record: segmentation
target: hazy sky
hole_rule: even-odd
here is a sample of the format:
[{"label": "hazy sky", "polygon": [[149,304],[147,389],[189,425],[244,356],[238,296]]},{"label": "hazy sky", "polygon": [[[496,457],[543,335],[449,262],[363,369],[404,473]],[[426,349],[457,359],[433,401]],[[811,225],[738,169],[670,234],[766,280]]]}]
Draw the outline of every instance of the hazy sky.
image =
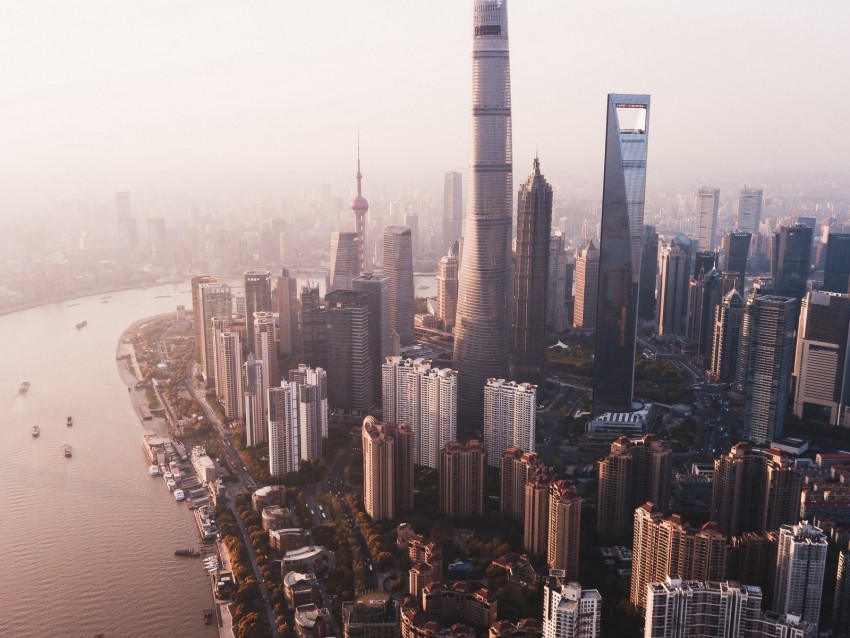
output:
[{"label": "hazy sky", "polygon": [[[14,213],[24,203],[89,197],[106,201],[115,190],[161,187],[193,194],[246,184],[261,196],[314,188],[324,180],[343,188],[353,183],[356,129],[360,126],[366,188],[439,189],[445,170],[466,170],[469,154],[471,0],[257,0],[253,1],[185,0],[4,0],[0,24],[0,215]],[[678,181],[683,184],[759,181],[772,173],[827,172],[840,177],[850,173],[850,56],[846,32],[850,19],[850,3],[843,0],[804,2],[783,0],[688,2],[668,0],[509,0],[515,181],[525,178],[537,147],[545,174],[568,193],[597,194],[601,180],[606,93],[643,92],[652,94],[649,189]]]}]

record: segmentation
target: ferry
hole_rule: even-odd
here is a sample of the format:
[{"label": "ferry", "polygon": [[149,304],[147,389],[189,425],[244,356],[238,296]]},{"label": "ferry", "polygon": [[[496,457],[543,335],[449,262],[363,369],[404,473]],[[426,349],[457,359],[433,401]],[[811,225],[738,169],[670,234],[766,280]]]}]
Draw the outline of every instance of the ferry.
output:
[{"label": "ferry", "polygon": [[79,330],[87,326],[87,320],[83,320],[83,321],[77,323],[76,325],[76,329]]},{"label": "ferry", "polygon": [[36,438],[40,436],[40,429],[38,425],[34,425],[32,428],[32,436]]},{"label": "ferry", "polygon": [[69,427],[73,426],[73,418],[70,416],[68,416],[66,420],[66,426]]},{"label": "ferry", "polygon": [[159,473],[159,469],[157,465],[151,465],[149,468],[149,472],[151,476],[158,476],[160,472]]},{"label": "ferry", "polygon": [[19,387],[19,393],[23,394],[24,393],[28,392],[30,385],[31,385],[29,381],[24,381]]},{"label": "ferry", "polygon": [[72,450],[70,445],[66,444],[65,446],[64,444],[64,456],[69,459],[72,455]]},{"label": "ferry", "polygon": [[192,548],[190,549],[179,549],[174,552],[175,556],[186,557],[199,557],[201,554]]},{"label": "ferry", "polygon": [[182,501],[186,498],[183,491],[178,489],[174,491],[174,497],[176,501]]}]

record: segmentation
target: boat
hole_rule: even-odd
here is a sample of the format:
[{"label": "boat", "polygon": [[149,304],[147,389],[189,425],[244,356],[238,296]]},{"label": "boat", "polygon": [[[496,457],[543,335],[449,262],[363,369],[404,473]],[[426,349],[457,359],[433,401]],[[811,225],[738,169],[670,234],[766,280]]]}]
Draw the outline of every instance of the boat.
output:
[{"label": "boat", "polygon": [[64,446],[64,456],[69,459],[72,455],[72,450],[71,445],[67,444],[65,445]]},{"label": "boat", "polygon": [[175,556],[188,557],[199,557],[200,553],[196,551],[192,548],[188,549],[179,549],[174,552]]},{"label": "boat", "polygon": [[183,491],[178,489],[174,491],[174,497],[176,501],[182,501],[185,499],[185,495]]},{"label": "boat", "polygon": [[83,321],[77,323],[76,325],[76,329],[79,330],[87,326],[87,320],[83,320]]},{"label": "boat", "polygon": [[40,429],[38,425],[34,425],[32,429],[32,436],[36,438],[39,437],[40,433]]},{"label": "boat", "polygon": [[69,415],[66,419],[66,426],[69,427],[73,426],[73,418],[70,416]]},{"label": "boat", "polygon": [[203,612],[204,623],[208,625],[213,622],[214,610],[211,608],[206,608]]},{"label": "boat", "polygon": [[19,387],[19,393],[23,394],[24,393],[28,392],[30,385],[31,385],[29,381],[24,381]]},{"label": "boat", "polygon": [[149,472],[151,476],[158,476],[159,474],[159,469],[157,465],[151,465],[149,468]]}]

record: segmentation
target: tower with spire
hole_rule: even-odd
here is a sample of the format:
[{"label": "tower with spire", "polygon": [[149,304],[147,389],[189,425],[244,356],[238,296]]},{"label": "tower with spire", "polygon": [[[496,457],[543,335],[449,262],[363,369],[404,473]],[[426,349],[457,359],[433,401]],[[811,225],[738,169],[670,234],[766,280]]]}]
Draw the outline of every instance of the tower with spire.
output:
[{"label": "tower with spire", "polygon": [[357,187],[357,194],[353,199],[350,206],[350,210],[355,216],[355,231],[359,238],[359,245],[358,266],[360,272],[364,272],[366,268],[364,257],[366,218],[369,208],[369,204],[366,198],[362,194],[362,176],[360,162],[360,148],[359,135],[358,133],[357,154],[357,171],[356,175]]}]

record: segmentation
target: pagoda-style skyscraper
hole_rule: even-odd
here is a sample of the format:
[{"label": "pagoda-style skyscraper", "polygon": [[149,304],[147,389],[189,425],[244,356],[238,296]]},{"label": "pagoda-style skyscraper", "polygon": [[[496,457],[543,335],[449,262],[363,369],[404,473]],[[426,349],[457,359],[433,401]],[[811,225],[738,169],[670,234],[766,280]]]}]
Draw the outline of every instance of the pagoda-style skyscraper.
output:
[{"label": "pagoda-style skyscraper", "polygon": [[470,434],[481,434],[484,387],[488,377],[505,378],[509,371],[509,342],[508,303],[510,295],[510,259],[512,216],[512,157],[510,79],[508,37],[507,0],[474,0],[473,41],[473,88],[472,153],[470,171],[470,184],[463,226],[454,350],[454,366],[459,372],[459,391],[462,422],[470,425]]}]

